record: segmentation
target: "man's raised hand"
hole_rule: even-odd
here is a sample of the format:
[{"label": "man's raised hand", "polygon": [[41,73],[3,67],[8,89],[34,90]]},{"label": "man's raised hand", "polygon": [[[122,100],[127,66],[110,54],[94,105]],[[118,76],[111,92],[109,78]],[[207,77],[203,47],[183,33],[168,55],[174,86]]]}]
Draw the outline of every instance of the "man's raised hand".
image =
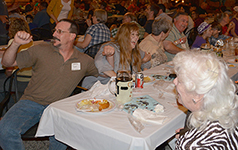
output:
[{"label": "man's raised hand", "polygon": [[30,43],[28,42],[32,41],[32,36],[28,33],[24,31],[18,31],[14,37],[14,42],[20,45]]}]

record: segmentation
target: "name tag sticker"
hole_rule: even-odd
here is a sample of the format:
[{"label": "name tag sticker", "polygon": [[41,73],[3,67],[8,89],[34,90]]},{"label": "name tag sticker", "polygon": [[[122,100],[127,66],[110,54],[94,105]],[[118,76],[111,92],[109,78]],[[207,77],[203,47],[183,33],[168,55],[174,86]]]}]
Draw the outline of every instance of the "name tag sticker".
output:
[{"label": "name tag sticker", "polygon": [[71,70],[80,70],[81,68],[80,63],[72,63],[71,66]]}]

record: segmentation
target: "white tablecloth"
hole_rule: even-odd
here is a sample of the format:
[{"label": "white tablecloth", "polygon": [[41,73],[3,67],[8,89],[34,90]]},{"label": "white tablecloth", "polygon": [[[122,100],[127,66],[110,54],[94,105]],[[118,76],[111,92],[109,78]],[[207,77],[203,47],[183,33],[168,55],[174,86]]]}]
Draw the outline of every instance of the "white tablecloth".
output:
[{"label": "white tablecloth", "polygon": [[[75,111],[75,105],[81,98],[90,98],[86,92],[73,96],[51,104],[45,110],[42,116],[36,136],[38,137],[55,135],[56,139],[65,143],[76,149],[87,150],[93,149],[96,150],[133,150],[150,150],[161,144],[174,135],[176,129],[184,126],[185,114],[186,109],[181,106],[178,107],[174,94],[165,93],[163,97],[159,98],[157,90],[153,87],[153,83],[145,85],[144,89],[135,89],[133,92],[133,96],[149,95],[160,103],[165,107],[165,112],[162,114],[168,117],[162,125],[150,124],[146,124],[144,129],[139,134],[131,125],[127,117],[127,113],[116,109],[108,113],[98,115],[79,112]],[[154,68],[151,73],[159,73],[155,71],[162,70],[165,65]],[[100,97],[103,98],[114,101],[115,97],[111,95]],[[149,75],[151,70],[148,70],[145,74]]]},{"label": "white tablecloth", "polygon": [[[175,94],[164,93],[163,97],[159,97],[158,90],[153,87],[153,83],[145,85],[143,89],[134,89],[133,96],[149,95],[160,103],[165,107],[165,112],[161,114],[168,117],[162,125],[150,124],[146,124],[144,129],[139,133],[134,129],[128,120],[127,115],[124,111],[120,111],[116,109],[108,113],[98,115],[79,112],[75,111],[75,105],[81,98],[90,98],[87,92],[82,93],[62,100],[51,104],[45,110],[42,116],[36,136],[38,137],[55,135],[56,139],[76,149],[85,150],[136,150],[149,150],[154,149],[159,145],[173,136],[176,129],[183,127],[186,115],[186,109],[182,106],[177,104],[175,97]],[[169,65],[164,64],[157,67],[144,71],[144,75],[158,74],[167,75],[173,72],[173,68]],[[115,97],[112,95],[106,95],[98,98],[103,98],[114,101]],[[237,69],[230,68],[230,77],[237,75]]]}]

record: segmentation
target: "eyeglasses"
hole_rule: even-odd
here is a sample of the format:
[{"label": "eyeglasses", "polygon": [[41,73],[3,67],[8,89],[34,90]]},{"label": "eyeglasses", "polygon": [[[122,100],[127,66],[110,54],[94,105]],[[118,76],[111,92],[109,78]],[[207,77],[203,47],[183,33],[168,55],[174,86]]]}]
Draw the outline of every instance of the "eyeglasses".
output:
[{"label": "eyeglasses", "polygon": [[60,29],[53,29],[52,31],[54,34],[55,30],[58,34],[67,33],[71,33],[68,31],[64,31]]}]

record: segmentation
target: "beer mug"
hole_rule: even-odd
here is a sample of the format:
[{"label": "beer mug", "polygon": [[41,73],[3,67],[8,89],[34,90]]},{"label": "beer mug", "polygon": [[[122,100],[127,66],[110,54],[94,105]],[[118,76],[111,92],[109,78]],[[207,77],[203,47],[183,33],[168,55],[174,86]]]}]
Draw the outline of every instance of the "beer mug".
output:
[{"label": "beer mug", "polygon": [[[132,77],[130,73],[130,71],[122,70],[120,70],[117,72],[116,79],[115,78],[111,80],[110,79],[109,86],[109,90],[112,94],[116,96],[116,99],[118,103],[123,104],[128,102],[131,101],[132,97],[132,88],[133,82]],[[114,83],[115,82],[114,86],[115,91],[112,90],[112,85],[110,84]]]}]

